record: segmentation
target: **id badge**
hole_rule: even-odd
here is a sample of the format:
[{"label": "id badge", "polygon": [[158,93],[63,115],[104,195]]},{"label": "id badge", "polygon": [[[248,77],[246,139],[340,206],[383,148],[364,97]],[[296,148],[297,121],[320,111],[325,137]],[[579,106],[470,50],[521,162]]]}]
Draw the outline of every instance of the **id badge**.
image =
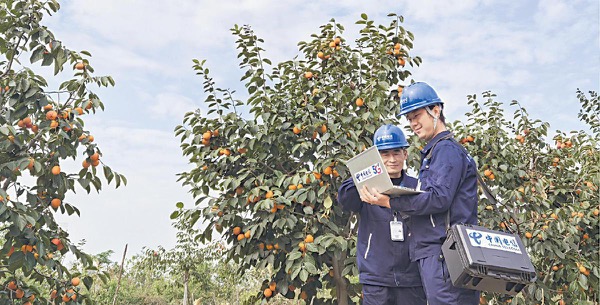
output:
[{"label": "id badge", "polygon": [[395,216],[393,221],[390,221],[390,225],[391,239],[393,241],[404,241],[403,225],[402,221],[398,221]]}]

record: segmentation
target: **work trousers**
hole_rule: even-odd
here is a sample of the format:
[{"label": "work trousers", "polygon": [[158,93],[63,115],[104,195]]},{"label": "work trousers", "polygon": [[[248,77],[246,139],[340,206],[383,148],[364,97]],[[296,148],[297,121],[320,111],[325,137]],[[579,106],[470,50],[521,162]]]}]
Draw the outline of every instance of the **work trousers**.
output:
[{"label": "work trousers", "polygon": [[441,255],[435,255],[418,260],[420,274],[423,286],[427,299],[429,305],[479,305],[479,291],[468,289],[453,287],[445,261]]},{"label": "work trousers", "polygon": [[427,303],[424,291],[421,287],[390,287],[369,285],[363,284],[363,305],[426,305]]}]

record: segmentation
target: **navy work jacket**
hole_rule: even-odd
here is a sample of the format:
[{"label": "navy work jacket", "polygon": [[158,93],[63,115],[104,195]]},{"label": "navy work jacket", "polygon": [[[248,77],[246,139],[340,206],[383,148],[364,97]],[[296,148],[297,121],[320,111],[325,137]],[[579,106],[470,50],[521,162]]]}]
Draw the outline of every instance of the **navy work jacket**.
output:
[{"label": "navy work jacket", "polygon": [[[478,201],[476,172],[477,168],[475,161],[452,139],[449,131],[444,131],[435,136],[425,147],[421,152],[422,161],[419,176],[420,189],[425,192],[415,195],[407,195],[390,198],[390,205],[392,209],[400,211],[410,216],[409,230],[410,256],[412,261],[435,255],[441,255],[441,246],[446,238],[446,219],[448,211],[450,211],[450,226],[456,224],[477,224],[477,205]],[[426,158],[429,154],[431,158]]]},{"label": "navy work jacket", "polygon": [[[358,191],[352,179],[352,177],[343,182],[338,191],[338,201],[345,211],[352,211],[360,214],[358,233],[357,254],[357,264],[359,272],[359,282],[363,284],[390,287],[413,287],[422,286],[417,264],[410,261],[409,253],[408,230],[406,222],[397,211],[391,209],[369,204],[361,201]],[[398,221],[403,221],[405,241],[391,241],[390,221],[394,220],[394,212]],[[393,185],[400,185],[414,188],[417,184],[417,179],[406,175],[403,170],[401,178],[392,178]]]}]

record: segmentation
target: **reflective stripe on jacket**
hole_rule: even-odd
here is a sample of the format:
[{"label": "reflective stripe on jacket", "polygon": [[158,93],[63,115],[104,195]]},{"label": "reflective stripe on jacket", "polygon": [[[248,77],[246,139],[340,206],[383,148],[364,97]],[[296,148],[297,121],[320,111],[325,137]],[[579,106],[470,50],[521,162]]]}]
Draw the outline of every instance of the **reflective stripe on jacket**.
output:
[{"label": "reflective stripe on jacket", "polygon": [[[405,241],[391,241],[390,222],[394,219],[393,210],[362,202],[353,180],[349,178],[343,182],[338,191],[338,201],[345,211],[352,211],[360,214],[356,257],[360,283],[365,284],[390,287],[412,287],[421,286],[421,282],[417,264],[410,261],[409,255],[408,228],[405,220],[397,213],[397,220],[403,220]],[[403,171],[402,178],[392,179],[393,184],[416,188],[417,179],[407,176]]]}]

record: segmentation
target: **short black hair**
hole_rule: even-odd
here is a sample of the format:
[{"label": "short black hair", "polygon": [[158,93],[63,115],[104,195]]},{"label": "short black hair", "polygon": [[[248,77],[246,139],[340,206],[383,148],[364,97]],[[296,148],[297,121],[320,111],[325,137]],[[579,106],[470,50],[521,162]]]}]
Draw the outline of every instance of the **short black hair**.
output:
[{"label": "short black hair", "polygon": [[443,113],[443,109],[442,104],[434,104],[436,105],[432,105],[428,106],[430,110],[434,110],[432,109],[436,106],[439,106],[440,110],[440,114],[439,119],[443,124],[447,124],[445,122],[445,117]]}]

